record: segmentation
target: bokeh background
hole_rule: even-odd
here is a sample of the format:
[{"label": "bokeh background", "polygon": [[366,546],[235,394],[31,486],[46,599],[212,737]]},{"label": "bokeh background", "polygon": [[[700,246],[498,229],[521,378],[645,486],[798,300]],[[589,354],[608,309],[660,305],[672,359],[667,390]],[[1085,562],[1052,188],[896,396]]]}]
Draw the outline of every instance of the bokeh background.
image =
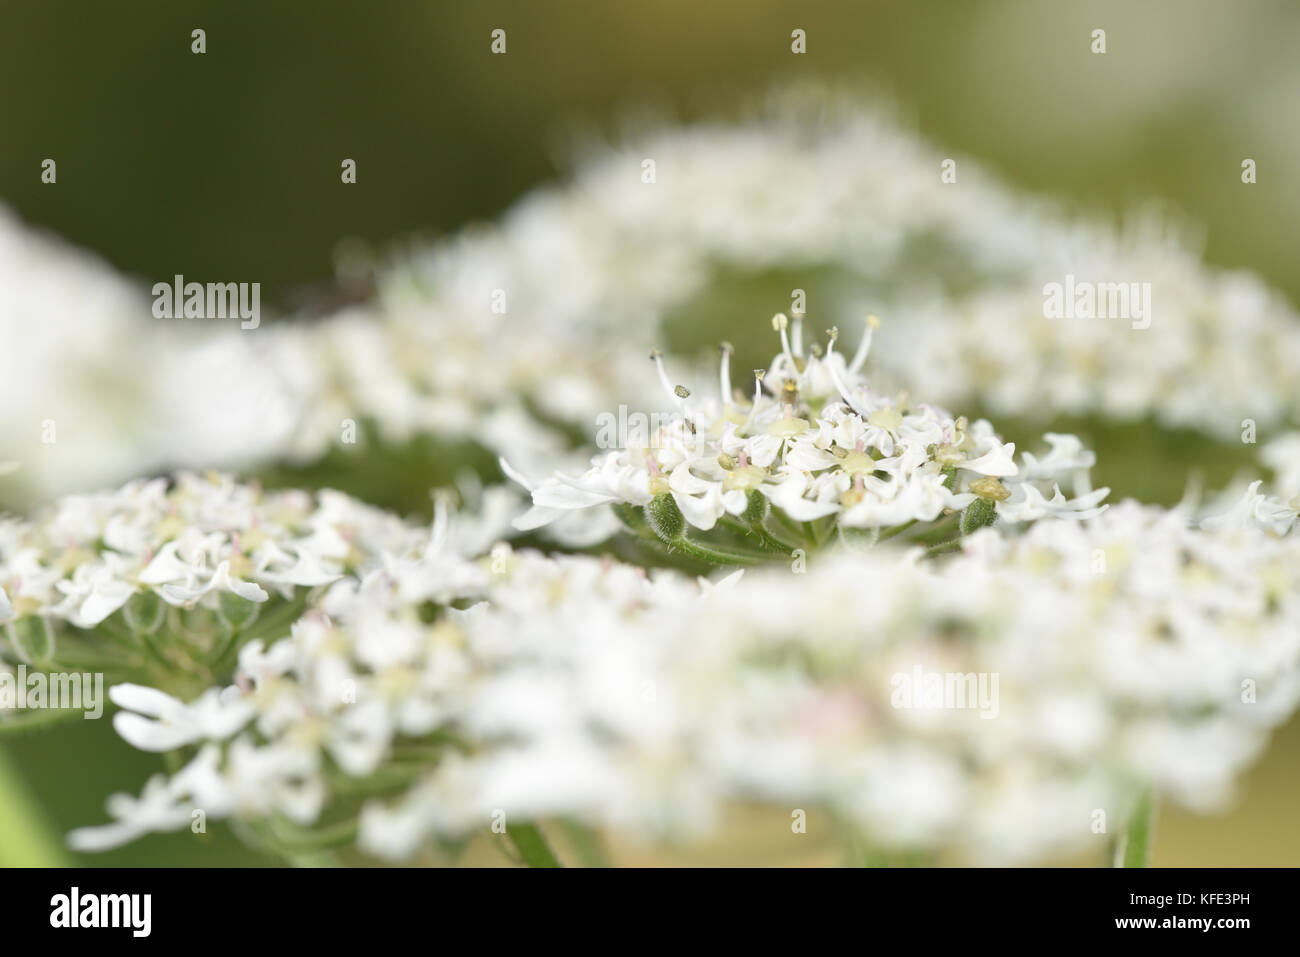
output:
[{"label": "bokeh background", "polygon": [[[1300,296],[1294,251],[1300,241],[1300,5],[1286,0],[1149,0],[1142,2],[855,1],[667,0],[598,4],[576,0],[391,0],[359,5],[342,0],[94,3],[89,0],[0,0],[0,198],[23,218],[100,254],[121,271],[152,280],[177,273],[261,281],[265,301],[294,312],[332,301],[335,255],[342,242],[359,240],[380,252],[494,218],[535,185],[563,179],[575,149],[641,122],[737,115],[773,84],[813,78],[850,86],[891,104],[905,124],[957,155],[973,156],[1017,187],[1054,196],[1082,214],[1120,220],[1140,204],[1165,203],[1199,236],[1210,264],[1254,270],[1296,302]],[[134,790],[157,763],[116,739],[105,720],[4,740],[0,794],[41,808],[49,833],[8,833],[0,805],[0,863],[15,864],[56,854],[60,832],[100,819],[108,790]],[[1300,725],[1292,724],[1243,783],[1240,803],[1223,817],[1162,814],[1155,849],[1156,864],[1294,864],[1300,861],[1293,797],[1300,785]],[[1193,461],[1222,480],[1239,464],[1239,449],[1187,445],[1188,439],[1118,427],[1099,438],[1103,482],[1154,501],[1176,498],[1187,473],[1151,468],[1155,462]],[[626,861],[706,863],[811,863],[834,860],[825,839],[757,846],[737,819],[736,838],[682,857],[624,848]],[[248,864],[260,861],[216,825],[199,854],[191,836],[150,837],[87,864]],[[339,189],[339,163],[346,156],[358,162],[358,185]],[[40,162],[50,156],[58,161],[58,188],[40,184]],[[1258,184],[1242,188],[1239,165],[1246,156],[1258,161]],[[489,33],[507,29],[508,55],[489,55]],[[790,54],[790,30],[807,30],[808,54]],[[207,55],[190,54],[190,31],[206,30]],[[1092,55],[1088,35],[1106,29],[1107,55]]]}]

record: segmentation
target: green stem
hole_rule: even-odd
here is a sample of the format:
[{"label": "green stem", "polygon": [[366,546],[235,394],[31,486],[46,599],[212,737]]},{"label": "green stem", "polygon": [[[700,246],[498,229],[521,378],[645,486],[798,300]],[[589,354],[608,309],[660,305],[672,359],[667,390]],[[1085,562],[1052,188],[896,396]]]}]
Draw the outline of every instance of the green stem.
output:
[{"label": "green stem", "polygon": [[347,819],[334,824],[313,829],[304,828],[294,824],[286,819],[277,818],[272,821],[271,829],[275,837],[287,851],[293,853],[318,851],[348,845],[354,842],[358,832],[359,824],[358,819]]},{"label": "green stem", "polygon": [[214,669],[219,665],[225,662],[227,656],[232,650],[236,651],[240,643],[240,632],[235,629],[229,629],[215,641],[213,647],[205,658],[208,665]]},{"label": "green stem", "polygon": [[783,541],[770,532],[762,523],[751,526],[752,530],[769,549],[788,557],[794,549],[791,545]]},{"label": "green stem", "polygon": [[961,513],[956,511],[952,514],[945,516],[926,527],[914,536],[914,544],[931,545],[943,540],[954,530],[960,531],[957,527]]},{"label": "green stem", "polygon": [[14,768],[6,752],[0,748],[0,867],[65,867],[71,864],[58,838],[51,832],[39,806]]},{"label": "green stem", "polygon": [[268,645],[287,635],[293,623],[301,617],[307,607],[310,591],[296,593],[293,598],[281,602],[267,614],[261,616],[244,630],[231,633],[228,638],[210,658],[209,669],[216,678],[224,679],[234,671],[240,650],[254,639],[261,638]]},{"label": "green stem", "polygon": [[761,546],[773,552],[788,556],[791,549],[784,543],[775,538],[760,524],[748,524],[732,516],[726,515],[720,521],[724,526],[733,530],[742,535],[755,538]]},{"label": "green stem", "polygon": [[683,536],[668,543],[670,549],[678,549],[693,557],[705,562],[718,565],[747,565],[761,563],[770,560],[768,555],[736,551],[702,544],[687,538]]},{"label": "green stem", "polygon": [[111,641],[127,649],[138,650],[141,644],[135,634],[117,622],[114,616],[110,616],[96,627],[95,632],[106,637]]},{"label": "green stem", "polygon": [[876,540],[877,542],[887,540],[908,530],[917,523],[918,519],[913,519],[898,525],[890,528],[880,534]]},{"label": "green stem", "polygon": [[[674,551],[679,551],[696,560],[711,565],[749,565],[767,562],[772,556],[766,553],[749,551],[706,544],[688,538],[684,530],[675,537],[659,534],[645,521],[643,514],[629,506],[615,506],[615,512],[629,530],[637,536],[638,540]],[[789,554],[783,548],[781,554]]]},{"label": "green stem", "polygon": [[774,523],[786,531],[793,540],[800,543],[799,547],[803,547],[807,544],[805,540],[805,531],[800,524],[789,517],[783,510],[776,506],[772,506],[769,511]]},{"label": "green stem", "polygon": [[563,866],[550,847],[536,825],[529,823],[507,826],[507,835],[513,845],[519,852],[528,867],[545,867],[554,868]]},{"label": "green stem", "polygon": [[836,836],[841,856],[841,866],[855,868],[880,867],[888,866],[884,856],[872,848],[859,828],[839,814],[832,811],[830,817],[833,832]]},{"label": "green stem", "polygon": [[583,866],[590,868],[602,868],[610,866],[599,835],[592,829],[578,821],[570,819],[563,822],[565,834]]},{"label": "green stem", "polygon": [[156,634],[141,634],[143,645],[150,659],[163,670],[166,675],[174,675],[178,673],[184,673],[183,669],[168,658]]},{"label": "green stem", "polygon": [[923,557],[927,558],[954,551],[960,550],[961,546],[960,539],[955,539],[932,545],[924,551]]},{"label": "green stem", "polygon": [[763,534],[772,541],[781,546],[787,556],[791,555],[794,551],[803,547],[802,539],[796,534],[792,534],[789,528],[778,520],[773,520],[770,528],[766,522],[762,526]]},{"label": "green stem", "polygon": [[1116,867],[1133,868],[1144,868],[1150,866],[1150,852],[1154,829],[1155,803],[1151,792],[1145,792],[1140,798],[1130,818],[1128,825],[1117,846],[1114,863]]},{"label": "green stem", "polygon": [[628,531],[640,537],[648,535],[654,537],[645,520],[641,510],[629,504],[616,502],[611,504],[611,509]]}]

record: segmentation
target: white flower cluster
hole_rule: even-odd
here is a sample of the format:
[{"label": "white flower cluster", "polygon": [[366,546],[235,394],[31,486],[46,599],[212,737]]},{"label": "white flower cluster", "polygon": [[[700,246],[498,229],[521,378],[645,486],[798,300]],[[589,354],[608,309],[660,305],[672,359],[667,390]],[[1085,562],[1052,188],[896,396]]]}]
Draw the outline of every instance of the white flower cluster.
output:
[{"label": "white flower cluster", "polygon": [[[567,817],[651,837],[697,837],[710,831],[730,800],[822,809],[879,848],[963,855],[979,861],[1025,860],[1090,846],[1100,810],[1115,833],[1144,792],[1204,810],[1223,801],[1235,776],[1300,698],[1300,540],[1260,524],[1257,499],[1200,528],[1189,513],[1123,504],[1085,521],[1047,519],[1015,534],[987,528],[966,537],[962,551],[936,566],[896,548],[828,556],[802,576],[771,569],[731,576],[718,588],[601,559],[496,550],[476,563],[445,547],[336,584],[286,639],[244,647],[235,683],[187,705],[148,688],[117,686],[117,728],[134,745],[152,750],[200,746],[179,774],[152,780],[139,800],[118,794],[109,804],[115,823],[76,832],[73,843],[88,850],[187,824],[193,809],[254,821],[276,813],[309,828],[353,782],[375,783],[377,793],[357,811],[357,846],[380,858],[409,859],[434,839],[487,832],[496,814],[515,821]],[[969,698],[929,700],[924,681],[900,697],[914,674],[958,677]]]},{"label": "white flower cluster", "polygon": [[1281,498],[1294,502],[1300,500],[1300,432],[1291,432],[1279,436],[1268,443],[1261,450],[1261,461],[1274,472],[1273,486]]},{"label": "white flower cluster", "polygon": [[[1113,834],[1144,788],[1202,811],[1223,801],[1235,774],[1258,752],[1267,728],[1289,716],[1300,699],[1299,544],[1251,526],[1211,533],[1190,528],[1186,515],[1125,503],[1088,522],[1043,521],[1015,537],[986,528],[967,539],[963,554],[935,568],[894,563],[877,555],[838,559],[799,578],[757,572],[711,606],[707,623],[685,631],[674,667],[709,707],[691,724],[722,736],[710,753],[727,756],[727,770],[751,793],[790,803],[820,798],[860,825],[876,844],[964,849],[974,861],[1004,861],[1087,847],[1096,809],[1106,811]],[[931,675],[959,676],[967,698],[925,700]],[[724,634],[705,640],[708,627]]]},{"label": "white flower cluster", "polygon": [[[1300,420],[1300,405],[1286,383],[1300,359],[1300,316],[1251,274],[1209,274],[1194,260],[1170,248],[1136,243],[1105,247],[1043,266],[1035,273],[1041,280],[967,296],[900,305],[896,313],[910,331],[909,348],[881,359],[890,374],[946,401],[971,396],[997,415],[1052,414],[1090,415],[1124,421],[1152,418],[1164,426],[1191,429],[1224,440],[1239,440],[1244,418],[1268,429]],[[1153,319],[1149,328],[1134,329],[1126,319],[1049,319],[1043,317],[1043,283],[1060,282],[1066,274],[1094,277],[1089,282],[1150,282]]]},{"label": "white flower cluster", "polygon": [[122,424],[147,415],[150,378],[127,374],[121,365],[126,344],[139,349],[141,363],[152,362],[149,346],[135,341],[149,306],[146,296],[104,263],[53,238],[24,227],[8,209],[0,205],[0,376],[4,401],[0,403],[0,499],[9,499],[9,490],[20,483],[34,495],[41,488],[67,490],[68,475],[86,475],[92,487],[136,474],[141,465],[137,443],[124,441]]},{"label": "white flower cluster", "polygon": [[[1300,420],[1290,373],[1300,361],[1300,319],[1282,299],[1251,276],[1212,271],[1165,229],[1143,221],[1125,232],[1076,220],[994,183],[972,162],[961,158],[957,184],[940,181],[941,154],[878,113],[824,92],[796,91],[744,125],[706,124],[654,134],[589,154],[566,185],[537,190],[508,212],[499,228],[473,230],[378,270],[379,302],[311,322],[271,321],[252,332],[153,318],[143,289],[0,215],[0,374],[13,393],[0,413],[0,462],[21,465],[0,490],[9,499],[88,488],[159,469],[245,466],[269,460],[312,460],[340,443],[345,421],[372,423],[392,442],[427,433],[479,442],[529,471],[556,468],[569,444],[562,426],[584,428],[614,401],[646,399],[653,377],[632,360],[640,346],[666,341],[670,318],[736,275],[808,273],[815,311],[841,323],[868,307],[897,317],[907,334],[879,356],[881,375],[937,402],[980,406],[999,415],[1085,413],[1129,419],[1145,416],[1226,438],[1249,416],[1263,428]],[[1069,277],[1092,283],[1150,283],[1150,328],[1134,329],[1123,319],[1046,319],[1043,286]],[[192,383],[220,377],[227,384],[220,404]],[[652,186],[639,179],[643,158],[654,157],[660,175]],[[41,438],[49,422],[59,441]]]},{"label": "white flower cluster", "polygon": [[[1059,208],[996,183],[973,159],[956,158],[957,182],[940,180],[945,155],[861,101],[816,88],[778,93],[767,111],[740,124],[708,123],[638,136],[620,146],[591,151],[566,185],[538,191],[517,204],[496,231],[473,234],[419,255],[385,281],[410,288],[421,282],[469,315],[495,286],[511,290],[520,322],[602,340],[612,332],[631,346],[661,342],[673,313],[741,276],[780,272],[811,294],[810,308],[841,323],[869,308],[897,318],[907,334],[878,358],[891,380],[941,403],[979,405],[999,415],[1094,414],[1128,420],[1144,417],[1230,439],[1248,416],[1264,427],[1300,421],[1300,394],[1290,385],[1300,356],[1300,315],[1279,295],[1249,273],[1212,270],[1177,226],[1143,210],[1122,228],[1065,216]],[[1069,275],[1084,283],[1149,283],[1150,315],[1055,320],[1044,315],[1045,285],[1065,282]],[[645,157],[656,162],[657,181],[649,187],[638,176]]]},{"label": "white flower cluster", "polygon": [[136,480],[115,491],[65,496],[30,519],[0,519],[0,585],[8,595],[8,605],[0,608],[0,621],[28,618],[64,622],[77,629],[94,629],[139,595],[157,596],[151,615],[160,615],[166,606],[238,612],[238,600],[257,603],[335,581],[346,572],[370,568],[385,556],[407,554],[420,545],[423,533],[384,512],[335,492],[265,491],[221,475],[180,473],[173,479]]},{"label": "white flower cluster", "polygon": [[[668,494],[688,523],[707,532],[724,516],[742,517],[750,507],[750,493],[759,492],[791,522],[808,522],[833,516],[842,528],[888,528],[916,521],[929,522],[982,498],[992,503],[998,517],[1012,521],[1035,520],[1051,514],[1085,518],[1097,513],[1108,489],[1091,490],[1087,476],[1095,457],[1073,436],[1048,434],[1051,451],[1041,459],[1026,453],[1022,467],[1014,463],[1015,444],[1001,442],[987,420],[968,422],[936,406],[915,402],[906,394],[890,396],[872,390],[861,372],[878,319],[871,316],[857,353],[848,361],[835,350],[835,329],[825,353],[815,345],[805,354],[800,319],[778,315],[774,321],[784,344],[767,373],[757,373],[752,400],[730,389],[729,348],[723,347],[719,396],[699,399],[667,378],[660,356],[655,356],[668,398],[677,404],[677,414],[635,446],[604,453],[580,476],[557,475],[531,488],[534,508],[516,523],[522,529],[537,527],[571,511],[612,503],[643,507]],[[1079,497],[1066,499],[1059,482],[1070,483]]]},{"label": "white flower cluster", "polygon": [[[491,313],[489,288],[479,308],[467,312],[393,279],[377,308],[351,308],[313,321],[270,320],[253,332],[197,320],[154,319],[145,289],[81,251],[41,236],[0,208],[0,378],[6,385],[6,401],[0,408],[0,502],[10,506],[69,492],[88,491],[141,474],[187,468],[244,468],[267,462],[313,462],[335,447],[364,447],[369,426],[381,441],[400,443],[420,435],[476,443],[534,470],[564,465],[570,442],[564,429],[585,429],[618,389],[635,397],[638,383],[650,388],[654,378],[611,340],[581,344],[546,327]],[[195,383],[222,382],[221,402]]]},{"label": "white flower cluster", "polygon": [[[398,444],[424,434],[449,442],[474,442],[497,454],[514,456],[539,468],[563,461],[571,443],[563,429],[586,428],[619,384],[651,380],[638,363],[634,372],[626,351],[607,343],[583,349],[544,330],[501,321],[483,309],[480,314],[453,314],[432,303],[398,310],[356,308],[309,323],[273,325],[254,336],[232,334],[210,344],[208,356],[198,350],[174,370],[175,384],[208,368],[230,367],[244,370],[246,414],[230,417],[218,433],[230,439],[216,450],[217,461],[241,464],[277,458],[311,462],[339,444],[346,424],[358,433],[371,426],[378,441]],[[284,409],[276,429],[244,427],[258,418],[258,406]],[[186,462],[213,455],[180,442],[179,453]],[[365,434],[355,439],[364,446]]]},{"label": "white flower cluster", "polygon": [[[665,572],[656,585],[638,568],[583,557],[550,558],[501,548],[481,562],[468,562],[444,550],[332,586],[320,605],[294,625],[291,636],[264,648],[261,641],[244,647],[234,686],[210,691],[189,706],[146,687],[117,686],[111,696],[123,709],[114,722],[122,736],[147,751],[204,743],[192,762],[171,780],[156,779],[139,802],[116,798],[115,824],[74,834],[74,846],[105,847],[136,834],[173,828],[196,806],[215,816],[284,814],[303,826],[314,822],[332,795],[331,769],[352,779],[377,779],[398,791],[436,766],[440,775],[453,775],[471,752],[490,747],[496,770],[475,759],[473,778],[488,772],[497,782],[473,783],[426,808],[403,834],[378,804],[366,807],[361,845],[385,857],[410,855],[439,818],[445,833],[466,833],[489,818],[473,790],[506,788],[512,810],[526,794],[532,810],[569,808],[565,779],[573,773],[599,776],[625,800],[635,799],[637,790],[606,767],[578,724],[582,716],[565,695],[594,696],[627,733],[648,734],[634,696],[638,652],[626,627],[651,607],[672,607],[696,590],[687,580]],[[541,737],[552,750],[567,733],[575,747],[587,745],[583,769],[575,768],[568,751],[550,750],[551,765],[525,749],[528,767],[509,767],[514,750],[508,741],[517,729]],[[432,621],[420,613],[427,602],[490,597],[491,601],[462,611],[446,606]]]},{"label": "white flower cluster", "polygon": [[[513,823],[564,818],[656,838],[706,835],[733,800],[821,811],[869,846],[1000,863],[1088,847],[1103,812],[1113,837],[1144,795],[1211,808],[1300,697],[1300,434],[1281,434],[1261,449],[1273,496],[1256,481],[1215,511],[1106,504],[1089,479],[1096,457],[1073,435],[1047,433],[1045,454],[1018,453],[992,427],[913,397],[1016,415],[1071,413],[1154,420],[1226,437],[1251,417],[1263,428],[1299,421],[1300,320],[1256,279],[1211,271],[1164,233],[1076,224],[989,181],[962,159],[957,184],[940,180],[940,156],[881,118],[840,103],[796,98],[755,122],[675,130],[590,157],[569,184],[526,197],[495,230],[471,232],[378,273],[378,301],[310,323],[268,323],[250,332],[154,320],[139,288],[0,215],[0,378],[14,398],[0,407],[0,499],[182,468],[316,460],[359,427],[392,444],[425,434],[487,448],[532,497],[490,488],[453,520],[440,503],[432,528],[407,522],[337,492],[270,491],[217,474],[136,480],[113,492],[66,495],[29,519],[0,519],[0,661],[102,668],[112,674],[115,730],[136,748],[170,754],[180,768],[108,803],[111,823],[74,832],[73,846],[92,851],[190,824],[194,810],[231,821],[276,850],[337,838],[376,858],[408,860],[437,842],[483,833],[500,813]],[[574,475],[571,445],[621,403],[652,410],[654,375],[636,347],[671,338],[672,317],[736,277],[818,276],[814,308],[836,320],[888,305],[902,330],[865,377],[875,318],[851,356],[805,337],[802,311],[775,318],[782,351],[739,390],[724,346],[716,396],[675,384],[654,354],[669,413],[645,433],[617,437]],[[1142,321],[1046,318],[1043,286],[1066,279],[1150,284],[1152,309]],[[663,564],[766,562],[767,567],[712,582],[593,556],[547,555],[498,543],[513,529],[546,529],[567,548],[600,545],[625,526],[640,539],[610,543]],[[656,159],[658,181],[640,181],[644,157]],[[220,400],[194,382],[223,382]]]},{"label": "white flower cluster", "polygon": [[481,548],[483,526],[449,528],[442,508],[431,535],[425,529],[420,545],[383,552],[354,575],[337,581],[292,628],[291,636],[268,644],[258,637],[239,648],[235,686],[208,689],[188,704],[157,688],[121,683],[109,692],[120,709],[113,725],[126,740],[142,750],[164,752],[196,744],[204,745],[194,760],[171,780],[152,779],[138,801],[119,794],[109,803],[116,822],[105,828],[85,829],[72,835],[72,846],[87,850],[108,848],[152,831],[173,829],[188,820],[196,807],[213,816],[268,817],[277,812],[303,824],[316,820],[328,795],[327,764],[331,761],[347,775],[365,776],[377,771],[395,734],[419,736],[446,725],[448,711],[440,696],[455,695],[464,673],[450,626],[431,627],[420,618],[421,605],[483,594],[488,574],[460,554]]}]

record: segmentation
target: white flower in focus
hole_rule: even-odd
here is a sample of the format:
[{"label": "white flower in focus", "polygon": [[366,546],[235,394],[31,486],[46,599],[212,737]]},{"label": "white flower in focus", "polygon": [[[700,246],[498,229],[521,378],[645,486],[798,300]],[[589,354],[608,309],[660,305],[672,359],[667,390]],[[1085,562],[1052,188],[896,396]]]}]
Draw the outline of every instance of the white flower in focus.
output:
[{"label": "white flower in focus", "polygon": [[[874,393],[860,373],[877,320],[870,316],[862,346],[849,364],[835,352],[835,330],[824,355],[803,352],[800,316],[791,339],[789,319],[781,314],[775,321],[784,349],[772,362],[773,372],[757,375],[751,402],[729,392],[729,350],[723,349],[719,397],[698,399],[669,380],[660,355],[653,354],[665,392],[678,413],[650,437],[647,444],[604,453],[580,476],[560,474],[536,484],[503,463],[509,474],[531,491],[534,508],[515,523],[521,530],[539,527],[570,513],[607,505],[644,507],[660,496],[669,496],[689,525],[706,532],[725,517],[745,514],[751,493],[760,493],[794,522],[811,522],[834,514],[842,527],[881,528],[937,519],[941,514],[966,508],[977,496],[995,500],[998,515],[1009,521],[1029,521],[1049,515],[1091,516],[1100,512],[1107,489],[1092,491],[1087,476],[1091,455],[1075,437],[1051,433],[1052,451],[1041,460],[1029,457],[1024,475],[1014,461],[1015,444],[1001,442],[988,421],[967,422],[938,407]],[[1053,482],[1050,500],[1033,483],[1066,474],[1081,497],[1067,500]]]},{"label": "white flower in focus", "polygon": [[173,607],[218,609],[228,597],[265,605],[274,591],[282,599],[292,598],[296,590],[326,586],[350,570],[365,571],[383,567],[397,557],[424,553],[429,532],[339,493],[268,492],[212,473],[202,477],[180,472],[173,480],[135,481],[115,491],[66,496],[27,520],[0,519],[0,583],[22,614],[42,614],[79,629],[93,629],[123,609],[135,595],[151,592]]}]

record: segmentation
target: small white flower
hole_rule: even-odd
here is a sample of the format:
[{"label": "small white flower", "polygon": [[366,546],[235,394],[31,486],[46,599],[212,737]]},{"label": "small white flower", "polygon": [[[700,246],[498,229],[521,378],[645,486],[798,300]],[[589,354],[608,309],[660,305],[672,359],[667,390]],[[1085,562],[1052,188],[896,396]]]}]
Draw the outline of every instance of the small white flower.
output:
[{"label": "small white flower", "polygon": [[95,827],[83,827],[70,832],[67,839],[70,847],[75,851],[91,853],[107,850],[129,843],[149,833],[172,831],[188,825],[191,819],[192,806],[178,796],[172,782],[162,775],[155,775],[147,781],[139,798],[123,793],[112,794],[106,803],[109,814],[114,820],[111,824]]},{"label": "small white flower", "polygon": [[137,590],[126,579],[126,562],[115,553],[107,553],[102,561],[80,565],[75,571],[72,577],[58,582],[55,587],[66,596],[58,611],[78,628],[92,628],[120,609]]},{"label": "small white flower", "polygon": [[192,573],[186,576],[185,585],[171,584],[163,584],[160,591],[162,597],[170,603],[180,605],[192,603],[212,592],[230,592],[248,601],[263,603],[269,599],[268,593],[254,582],[245,581],[231,575],[231,561],[221,561],[206,582],[197,581],[199,576]]},{"label": "small white flower", "polygon": [[1296,505],[1284,503],[1259,491],[1263,481],[1255,480],[1229,512],[1203,519],[1202,526],[1210,530],[1239,529],[1254,526],[1264,528],[1279,536],[1286,535],[1300,518]]},{"label": "small white flower", "polygon": [[1094,517],[1109,508],[1099,503],[1109,492],[1109,488],[1101,488],[1076,498],[1067,500],[1057,485],[1053,485],[1053,495],[1049,500],[1031,484],[1025,483],[1016,486],[1009,499],[995,504],[998,516],[1010,522],[1027,522],[1049,517],[1069,518],[1080,520]]},{"label": "small white flower", "polygon": [[232,694],[236,689],[208,689],[193,704],[186,704],[160,690],[132,684],[119,684],[110,689],[110,699],[123,710],[114,716],[114,727],[118,734],[134,746],[145,751],[166,752],[204,739],[224,740],[242,729],[254,716],[256,710],[251,703]]}]

